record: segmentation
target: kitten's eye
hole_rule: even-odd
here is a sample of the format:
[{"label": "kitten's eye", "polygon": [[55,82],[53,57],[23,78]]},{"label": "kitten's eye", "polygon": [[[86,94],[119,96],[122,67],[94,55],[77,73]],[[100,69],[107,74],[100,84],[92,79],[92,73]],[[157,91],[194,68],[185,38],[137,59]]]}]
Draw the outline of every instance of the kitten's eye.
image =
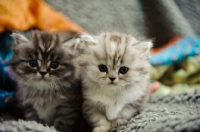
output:
[{"label": "kitten's eye", "polygon": [[38,65],[38,64],[37,60],[30,60],[29,63],[30,66],[33,67],[37,67]]},{"label": "kitten's eye", "polygon": [[56,69],[59,65],[60,64],[56,61],[52,61],[50,64],[50,67],[54,69]]},{"label": "kitten's eye", "polygon": [[107,68],[106,65],[100,65],[98,66],[100,71],[103,72],[107,72]]},{"label": "kitten's eye", "polygon": [[124,74],[126,74],[127,73],[129,69],[126,67],[122,67],[119,69],[119,73]]}]

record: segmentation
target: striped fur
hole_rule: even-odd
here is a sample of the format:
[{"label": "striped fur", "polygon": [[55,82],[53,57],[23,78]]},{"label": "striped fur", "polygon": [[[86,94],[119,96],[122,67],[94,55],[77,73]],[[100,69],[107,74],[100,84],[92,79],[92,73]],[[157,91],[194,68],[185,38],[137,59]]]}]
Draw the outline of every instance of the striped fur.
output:
[{"label": "striped fur", "polygon": [[[72,32],[54,33],[50,33],[39,31],[32,31],[29,35],[25,35],[21,33],[17,32],[12,34],[15,40],[14,54],[12,59],[10,63],[11,68],[14,73],[17,83],[17,97],[22,106],[26,111],[25,115],[28,120],[35,120],[44,124],[48,125],[53,126],[58,130],[62,132],[66,131],[69,132],[71,131],[76,120],[79,117],[81,104],[81,96],[80,81],[76,73],[76,67],[73,49],[70,45],[67,45],[68,40],[76,36],[76,34]],[[38,64],[37,66],[33,67],[29,64],[31,60],[36,60]],[[52,68],[52,62],[55,62],[59,64],[57,68]]]},{"label": "striped fur", "polygon": [[[79,63],[81,66],[81,73],[83,92],[83,97],[85,100],[82,107],[83,109],[84,116],[93,127],[93,132],[108,132],[111,127],[116,127],[127,122],[127,121],[139,111],[142,105],[148,94],[148,84],[150,65],[148,61],[149,57],[149,53],[152,43],[144,41],[145,42],[140,42],[130,35],[113,32],[111,33],[103,33],[98,36],[84,35],[80,36],[80,40],[82,48],[82,54],[79,58]],[[103,64],[107,66],[107,71],[101,72],[98,66]],[[124,74],[119,72],[121,67],[128,67],[128,72]],[[110,80],[114,77],[114,81]]]}]

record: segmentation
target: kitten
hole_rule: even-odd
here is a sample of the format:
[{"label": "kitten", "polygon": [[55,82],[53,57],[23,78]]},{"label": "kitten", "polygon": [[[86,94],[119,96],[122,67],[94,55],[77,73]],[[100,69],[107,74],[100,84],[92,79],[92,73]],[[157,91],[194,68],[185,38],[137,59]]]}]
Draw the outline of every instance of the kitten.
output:
[{"label": "kitten", "polygon": [[89,35],[82,35],[79,40],[82,53],[78,60],[80,64],[81,68],[81,72],[83,95],[84,100],[82,108],[83,109],[83,113],[88,122],[92,124],[93,132],[105,132],[109,131],[112,127],[116,127],[120,125],[124,124],[132,117],[137,114],[148,96],[149,91],[148,86],[150,65],[148,61],[150,54],[151,42],[140,42],[130,35],[113,32],[109,33],[103,33],[98,36],[94,37]]},{"label": "kitten", "polygon": [[69,132],[72,131],[74,123],[79,116],[81,112],[81,97],[80,80],[76,74],[76,65],[74,59],[76,56],[74,51],[72,45],[68,44],[68,40],[78,34],[72,32],[54,33],[50,33],[42,31],[33,31],[28,35],[17,32],[13,32],[12,36],[15,40],[14,53],[13,57],[10,63],[11,68],[14,74],[17,84],[17,98],[25,110],[25,117],[29,120],[35,120],[41,123],[46,124],[50,126],[54,126],[58,130],[62,132],[65,131]]}]

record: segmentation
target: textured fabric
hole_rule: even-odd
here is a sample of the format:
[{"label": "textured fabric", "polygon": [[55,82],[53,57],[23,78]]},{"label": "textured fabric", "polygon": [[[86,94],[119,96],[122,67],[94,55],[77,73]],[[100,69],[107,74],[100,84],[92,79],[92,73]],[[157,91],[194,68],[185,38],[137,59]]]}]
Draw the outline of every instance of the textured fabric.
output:
[{"label": "textured fabric", "polygon": [[4,107],[2,108],[9,107],[9,105],[13,105],[13,106],[15,105],[11,103],[15,102],[15,92],[8,92],[4,90],[0,90],[0,108]]},{"label": "textured fabric", "polygon": [[46,3],[42,0],[1,0],[0,3],[0,32],[7,30],[27,30],[32,28],[36,28],[41,30],[52,31],[69,30],[73,30],[78,32],[83,31],[83,29],[77,25],[75,24],[69,19],[62,14],[56,11]]},{"label": "textured fabric", "polygon": [[162,83],[166,85],[171,86],[178,83],[196,84],[199,84],[200,82],[200,62],[200,55],[198,55],[194,57],[189,57],[183,61],[175,65],[158,66],[152,67],[151,72],[151,79],[155,80],[159,80]]},{"label": "textured fabric", "polygon": [[178,95],[158,96],[152,96],[139,115],[138,115],[130,120],[127,124],[115,129],[118,132],[195,132],[200,131],[200,92],[195,91],[194,93],[183,93]]},{"label": "textured fabric", "polygon": [[[41,124],[39,124],[33,121],[26,121],[20,120],[18,121],[5,121],[1,123],[0,124],[0,132],[55,132],[57,131],[53,128],[47,127],[49,126],[44,126]],[[2,119],[1,119],[2,121],[4,120]]]},{"label": "textured fabric", "polygon": [[[194,91],[196,92],[188,93],[184,93],[176,95],[160,96],[153,95],[145,105],[142,111],[136,116],[131,119],[128,123],[117,128],[113,128],[112,132],[196,132],[200,131],[200,91]],[[49,129],[49,127],[45,127],[40,124],[34,123],[36,122],[16,121],[10,121],[5,118],[1,118],[2,123],[0,123],[0,131],[3,132],[20,132],[24,131],[39,132],[55,132],[55,130],[53,129]],[[85,132],[83,131],[78,131],[81,132]],[[8,120],[6,121],[3,120]]]},{"label": "textured fabric", "polygon": [[88,0],[81,1],[79,0],[46,0],[49,4],[53,6],[56,10],[60,11],[66,15],[85,29],[90,33],[98,34],[98,32],[107,31],[119,31],[127,33],[136,34],[142,35],[142,36],[155,39],[154,43],[154,47],[158,47],[166,43],[170,40],[175,36],[185,36],[200,35],[200,1],[198,0],[135,0],[128,0],[124,1],[118,0],[100,0],[102,1],[94,0],[96,1]]},{"label": "textured fabric", "polygon": [[7,34],[4,39],[5,40],[1,42],[0,49],[0,73],[4,78],[5,76],[10,78],[13,79],[12,76],[11,71],[9,67],[9,63],[12,57],[13,52],[12,49],[12,48],[14,44],[14,40]]},{"label": "textured fabric", "polygon": [[200,37],[196,37],[186,36],[188,37],[183,37],[183,38],[175,42],[171,45],[165,49],[164,49],[160,52],[152,55],[150,62],[153,66],[158,65],[168,65],[176,63],[179,63],[186,59],[188,57],[194,56],[200,54]]}]

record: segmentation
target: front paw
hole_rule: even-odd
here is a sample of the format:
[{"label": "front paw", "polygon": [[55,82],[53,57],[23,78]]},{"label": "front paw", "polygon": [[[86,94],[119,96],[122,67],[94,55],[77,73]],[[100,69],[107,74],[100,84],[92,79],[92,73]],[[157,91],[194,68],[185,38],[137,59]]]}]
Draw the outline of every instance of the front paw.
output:
[{"label": "front paw", "polygon": [[129,121],[126,119],[117,119],[111,122],[113,123],[111,124],[112,128],[115,127],[117,127],[125,124]]},{"label": "front paw", "polygon": [[97,128],[96,126],[93,130],[93,132],[109,132],[110,128],[110,126],[98,126]]}]

